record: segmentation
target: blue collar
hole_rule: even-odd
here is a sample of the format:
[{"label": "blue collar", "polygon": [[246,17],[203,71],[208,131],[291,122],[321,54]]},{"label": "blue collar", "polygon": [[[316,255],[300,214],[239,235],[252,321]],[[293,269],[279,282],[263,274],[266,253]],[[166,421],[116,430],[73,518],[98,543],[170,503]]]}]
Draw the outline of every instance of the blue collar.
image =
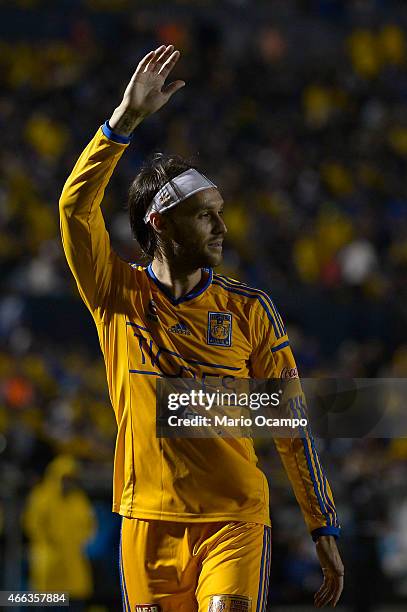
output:
[{"label": "blue collar", "polygon": [[201,280],[196,287],[186,294],[177,299],[175,299],[165,286],[160,282],[154,273],[152,269],[152,263],[146,268],[146,272],[148,275],[157,286],[160,290],[169,300],[173,305],[177,305],[181,303],[195,298],[202,294],[210,285],[212,283],[213,271],[211,268],[202,268],[202,271],[208,272],[208,278],[202,287]]}]

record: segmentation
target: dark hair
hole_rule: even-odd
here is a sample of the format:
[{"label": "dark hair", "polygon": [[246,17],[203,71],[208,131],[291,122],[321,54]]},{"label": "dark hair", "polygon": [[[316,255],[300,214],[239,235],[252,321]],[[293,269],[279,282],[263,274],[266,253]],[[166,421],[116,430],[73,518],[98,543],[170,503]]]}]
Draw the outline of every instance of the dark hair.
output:
[{"label": "dark hair", "polygon": [[131,230],[147,259],[152,260],[159,246],[159,238],[150,223],[145,223],[144,218],[147,210],[150,205],[153,198],[159,190],[170,180],[174,178],[188,169],[197,167],[193,163],[179,156],[160,153],[155,153],[144,163],[130,187],[129,192],[127,205],[129,213]]}]

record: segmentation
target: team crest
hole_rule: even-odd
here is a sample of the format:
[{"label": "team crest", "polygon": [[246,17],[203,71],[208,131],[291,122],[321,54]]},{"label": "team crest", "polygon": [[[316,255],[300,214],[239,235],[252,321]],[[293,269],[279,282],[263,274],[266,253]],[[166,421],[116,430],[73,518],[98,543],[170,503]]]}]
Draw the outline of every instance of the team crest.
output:
[{"label": "team crest", "polygon": [[208,312],[207,344],[210,345],[230,347],[231,346],[232,332],[232,313],[212,312]]}]

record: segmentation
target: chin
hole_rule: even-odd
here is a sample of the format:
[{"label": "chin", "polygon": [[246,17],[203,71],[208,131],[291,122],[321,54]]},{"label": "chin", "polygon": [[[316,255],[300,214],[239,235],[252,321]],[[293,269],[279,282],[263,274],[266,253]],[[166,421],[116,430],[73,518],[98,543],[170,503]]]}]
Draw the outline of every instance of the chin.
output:
[{"label": "chin", "polygon": [[223,257],[222,258],[222,253],[204,253],[201,259],[200,267],[215,267],[221,264]]},{"label": "chin", "polygon": [[223,257],[221,253],[219,256],[213,258],[213,262],[210,265],[210,267],[215,267],[219,266],[222,263]]},{"label": "chin", "polygon": [[191,264],[194,269],[210,267],[210,268],[218,266],[222,261],[223,257],[222,252],[215,253],[217,252],[200,251],[186,254],[185,252],[182,257]]}]

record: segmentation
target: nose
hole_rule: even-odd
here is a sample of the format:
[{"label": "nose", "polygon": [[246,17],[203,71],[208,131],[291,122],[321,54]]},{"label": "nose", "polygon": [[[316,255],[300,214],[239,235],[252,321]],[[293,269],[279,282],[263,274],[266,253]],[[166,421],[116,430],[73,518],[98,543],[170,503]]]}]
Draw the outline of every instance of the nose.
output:
[{"label": "nose", "polygon": [[214,227],[214,233],[223,235],[227,233],[227,227],[222,216],[218,214],[216,216]]}]

